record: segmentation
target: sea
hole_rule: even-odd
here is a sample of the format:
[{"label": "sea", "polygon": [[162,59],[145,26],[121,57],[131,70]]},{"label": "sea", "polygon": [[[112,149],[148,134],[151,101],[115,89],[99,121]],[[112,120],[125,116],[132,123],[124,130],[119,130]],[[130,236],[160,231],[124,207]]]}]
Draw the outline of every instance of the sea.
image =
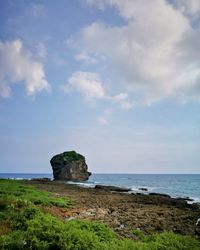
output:
[{"label": "sea", "polygon": [[[190,198],[193,199],[193,202],[200,202],[200,174],[92,174],[88,181],[82,182],[65,182],[67,183],[71,183],[85,187],[94,188],[96,184],[106,185],[110,185],[122,187],[126,187],[131,189],[133,193],[138,193],[138,192],[147,194],[152,192],[157,193],[169,194],[172,197]],[[0,178],[11,179],[24,179],[41,178],[45,177],[53,180],[52,174],[42,174],[32,173],[34,174],[26,173],[0,173]],[[146,188],[149,191],[143,191],[139,189]]]}]

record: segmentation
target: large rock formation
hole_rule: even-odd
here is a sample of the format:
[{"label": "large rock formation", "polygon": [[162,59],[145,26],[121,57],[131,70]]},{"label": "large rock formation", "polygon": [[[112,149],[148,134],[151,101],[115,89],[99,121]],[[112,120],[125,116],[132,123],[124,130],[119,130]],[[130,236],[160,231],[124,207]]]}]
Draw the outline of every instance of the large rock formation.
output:
[{"label": "large rock formation", "polygon": [[85,157],[79,154],[74,151],[69,151],[53,156],[53,157],[50,161],[53,171],[54,180],[64,180],[79,181],[83,181],[88,180],[88,179],[91,174],[91,173],[87,171],[88,167],[85,161]]}]

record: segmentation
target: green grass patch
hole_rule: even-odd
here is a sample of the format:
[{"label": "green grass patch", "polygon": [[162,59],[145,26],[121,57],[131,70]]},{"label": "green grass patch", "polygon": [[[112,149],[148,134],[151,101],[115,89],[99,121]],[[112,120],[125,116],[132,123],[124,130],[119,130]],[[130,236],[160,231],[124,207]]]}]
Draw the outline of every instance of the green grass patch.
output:
[{"label": "green grass patch", "polygon": [[22,185],[19,181],[4,180],[0,180],[0,188],[1,192],[0,197],[0,249],[5,250],[22,250],[26,249],[37,250],[133,250],[189,250],[200,250],[200,242],[188,236],[183,236],[168,232],[146,236],[140,230],[133,230],[133,234],[138,236],[139,240],[135,241],[128,239],[121,238],[108,227],[104,224],[93,222],[74,220],[66,222],[62,221],[50,214],[42,212],[40,205],[50,205],[63,206],[67,207],[69,204],[69,200],[53,197],[47,192],[37,190],[27,185]]},{"label": "green grass patch", "polygon": [[19,181],[13,180],[5,180],[1,179],[0,182],[0,209],[4,207],[7,204],[12,203],[13,205],[17,204],[19,206],[24,206],[30,204],[28,203],[32,203],[36,205],[42,205],[44,206],[51,205],[59,207],[65,208],[69,207],[70,203],[70,200],[65,198],[66,199],[62,198],[55,197],[51,194],[49,192],[38,190],[33,187],[26,185],[22,185]]}]

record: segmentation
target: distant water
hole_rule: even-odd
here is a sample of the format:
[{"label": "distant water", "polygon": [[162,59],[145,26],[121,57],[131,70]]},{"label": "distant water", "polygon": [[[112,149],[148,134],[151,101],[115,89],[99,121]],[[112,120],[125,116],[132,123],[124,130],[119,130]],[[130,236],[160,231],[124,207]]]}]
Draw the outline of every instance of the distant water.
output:
[{"label": "distant water", "polygon": [[[89,187],[93,187],[97,184],[112,185],[131,188],[133,192],[141,192],[138,188],[147,188],[148,192],[152,192],[168,194],[174,197],[188,197],[192,198],[196,202],[200,202],[200,174],[183,174],[185,175],[177,174],[92,174],[89,180],[85,182],[79,182],[75,184]],[[12,174],[0,173],[0,178],[26,179],[47,177],[52,179],[53,178],[52,174],[29,174],[23,173],[25,174],[14,173]]]}]

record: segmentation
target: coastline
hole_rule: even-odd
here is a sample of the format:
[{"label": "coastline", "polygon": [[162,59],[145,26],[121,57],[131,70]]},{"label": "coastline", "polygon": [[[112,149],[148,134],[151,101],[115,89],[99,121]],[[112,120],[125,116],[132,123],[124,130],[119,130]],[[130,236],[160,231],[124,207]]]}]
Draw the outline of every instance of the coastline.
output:
[{"label": "coastline", "polygon": [[[167,194],[174,198],[190,198],[194,200],[193,203],[200,202],[200,174],[193,175],[189,174],[185,175],[179,174],[150,174],[152,175],[146,174],[93,174],[88,181],[75,183],[78,185],[81,185],[89,187],[95,187],[95,185],[109,185],[123,187],[131,189],[133,193],[145,193],[143,194],[152,193],[158,193]],[[23,173],[14,174],[16,173],[3,173],[5,174],[0,173],[0,178],[4,178],[17,179],[17,180],[22,179],[43,178],[43,177],[50,178],[52,181],[53,177],[52,174],[39,174],[35,173],[30,174],[26,173],[22,174]],[[146,192],[140,190],[141,188],[145,188],[149,190]],[[75,182],[71,182],[72,184]]]},{"label": "coastline", "polygon": [[[177,196],[173,196],[166,193],[153,192],[151,188],[147,187],[129,188],[124,186],[114,186],[98,184],[90,184],[86,182],[80,182],[66,181],[68,182],[63,181],[62,184],[76,185],[83,188],[94,188],[103,187],[104,190],[112,191],[116,191],[125,193],[133,195],[156,195],[171,198],[174,200],[184,201],[188,203],[189,204],[195,204],[200,206],[200,198],[197,198],[189,196],[183,196],[185,197]],[[111,190],[110,189],[111,187]]]},{"label": "coastline", "polygon": [[148,195],[140,193],[135,194],[127,192],[118,192],[109,190],[92,188],[90,187],[83,187],[76,184],[68,184],[61,182],[45,180],[22,180],[23,183],[32,185],[39,189],[48,191],[59,197],[69,197],[72,201],[73,206],[67,211],[60,209],[54,209],[48,208],[48,212],[58,216],[62,219],[67,221],[69,220],[80,219],[103,222],[109,226],[120,235],[132,238],[133,236],[130,232],[134,229],[140,230],[147,234],[150,234],[155,232],[170,231],[184,235],[190,235],[199,238],[200,236],[195,225],[200,213],[200,209],[198,204],[188,204],[186,200],[180,199],[172,198],[167,195]]}]

